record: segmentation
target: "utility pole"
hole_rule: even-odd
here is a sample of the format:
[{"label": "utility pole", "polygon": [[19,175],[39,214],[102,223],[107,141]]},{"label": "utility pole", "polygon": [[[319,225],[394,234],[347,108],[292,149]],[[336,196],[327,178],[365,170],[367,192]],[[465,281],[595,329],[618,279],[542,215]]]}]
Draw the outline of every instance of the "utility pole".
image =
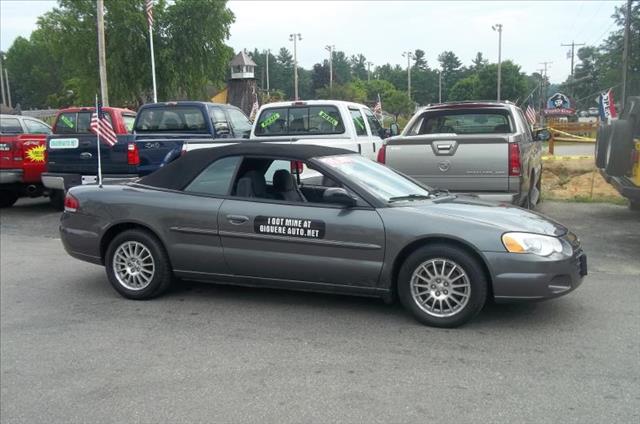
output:
[{"label": "utility pole", "polygon": [[442,103],[442,70],[438,70],[438,93],[439,103]]},{"label": "utility pole", "polygon": [[544,69],[537,69],[540,75],[539,92],[539,125],[542,126],[543,116],[544,102],[544,98],[546,93],[543,92],[544,83],[544,77],[543,75]]},{"label": "utility pole", "polygon": [[109,106],[107,80],[105,46],[104,25],[104,0],[97,0],[97,21],[98,43],[99,74],[100,80],[100,84],[101,98],[103,106]]},{"label": "utility pole", "polygon": [[269,63],[270,49],[267,50],[266,61],[266,84],[267,94],[269,95],[270,88],[269,71]]},{"label": "utility pole", "polygon": [[333,70],[332,66],[333,58],[333,52],[336,46],[332,45],[328,45],[324,48],[329,52],[329,73],[330,71],[329,79],[329,83],[330,93],[333,93]]},{"label": "utility pole", "polygon": [[372,64],[373,66],[373,63],[371,62],[367,62],[367,81],[370,82],[370,68]]},{"label": "utility pole", "polygon": [[298,91],[298,83],[297,60],[297,41],[302,39],[300,33],[294,33],[289,36],[290,41],[293,41],[294,49],[294,64],[293,62],[294,68],[294,100],[299,100]]},{"label": "utility pole", "polygon": [[[547,75],[548,65],[552,64],[554,62],[548,61],[544,62],[540,62],[544,67],[543,82],[542,86],[541,99],[542,105],[544,106],[544,97],[546,97],[547,91],[547,82],[548,80]],[[540,113],[541,111],[541,117],[543,116],[543,112],[544,108],[545,107],[542,107]],[[543,125],[545,120],[541,118],[541,125]]]},{"label": "utility pole", "polygon": [[8,106],[11,110],[12,106],[12,103],[10,85],[9,78],[6,66],[4,69],[4,73],[7,91]]},{"label": "utility pole", "polygon": [[6,105],[6,99],[4,82],[3,69],[3,64],[2,64],[4,57],[4,53],[0,51],[0,85],[1,97],[2,105]]},{"label": "utility pole", "polygon": [[574,60],[575,50],[575,46],[583,46],[586,44],[582,43],[578,44],[573,41],[569,44],[561,44],[561,46],[565,46],[566,47],[570,46],[571,48],[571,72],[570,74],[572,78],[574,75]]},{"label": "utility pole", "polygon": [[402,53],[402,57],[407,57],[407,80],[408,92],[408,96],[411,100],[411,69],[410,62],[413,57],[414,59],[414,55],[411,51],[407,51]]},{"label": "utility pole", "polygon": [[626,105],[627,87],[627,80],[629,64],[629,54],[630,32],[631,10],[631,6],[632,0],[627,0],[625,20],[624,37],[624,41],[622,61],[622,91],[621,104],[623,109]]},{"label": "utility pole", "polygon": [[493,30],[498,32],[499,37],[498,50],[498,60],[497,81],[497,101],[501,101],[501,48],[502,32],[503,24],[495,24],[492,28]]}]

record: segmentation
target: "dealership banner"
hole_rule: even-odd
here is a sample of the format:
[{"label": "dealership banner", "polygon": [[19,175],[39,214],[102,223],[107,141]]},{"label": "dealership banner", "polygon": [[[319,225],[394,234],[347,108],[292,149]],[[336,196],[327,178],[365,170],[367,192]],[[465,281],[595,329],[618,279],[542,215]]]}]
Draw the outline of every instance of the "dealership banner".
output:
[{"label": "dealership banner", "polygon": [[570,99],[567,95],[560,93],[556,93],[548,99],[544,113],[545,116],[568,116],[575,115],[575,109]]},{"label": "dealership banner", "polygon": [[612,120],[617,118],[617,113],[614,102],[613,93],[611,89],[600,94],[598,98],[599,110],[600,119],[604,122],[609,122]]}]

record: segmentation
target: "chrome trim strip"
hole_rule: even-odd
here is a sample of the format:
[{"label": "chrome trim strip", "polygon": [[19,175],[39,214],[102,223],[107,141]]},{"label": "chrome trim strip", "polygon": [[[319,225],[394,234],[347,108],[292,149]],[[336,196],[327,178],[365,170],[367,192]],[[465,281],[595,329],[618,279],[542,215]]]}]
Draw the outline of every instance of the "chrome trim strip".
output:
[{"label": "chrome trim strip", "polygon": [[253,239],[273,241],[283,241],[295,243],[313,244],[317,245],[370,250],[377,250],[382,249],[382,246],[374,244],[361,243],[337,241],[333,240],[315,239],[296,237],[287,237],[274,235],[247,233],[224,231],[219,231],[218,234],[222,236],[238,238]]}]

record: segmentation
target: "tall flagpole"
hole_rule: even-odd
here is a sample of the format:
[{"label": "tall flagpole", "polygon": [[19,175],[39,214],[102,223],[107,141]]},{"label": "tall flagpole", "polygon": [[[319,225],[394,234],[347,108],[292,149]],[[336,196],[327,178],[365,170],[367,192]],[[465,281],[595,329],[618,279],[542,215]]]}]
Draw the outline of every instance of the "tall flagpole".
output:
[{"label": "tall flagpole", "polygon": [[101,117],[99,112],[100,112],[99,102],[98,100],[98,96],[96,93],[95,104],[95,111],[97,124],[96,127],[96,137],[97,149],[98,171],[98,184],[101,189],[102,187],[102,177],[101,156],[101,152],[100,129],[100,121]]},{"label": "tall flagpole", "polygon": [[154,103],[157,103],[157,91],[156,82],[155,59],[154,51],[153,34],[153,0],[146,0],[146,10],[149,29],[149,37],[151,60],[152,71],[153,93],[153,99]]}]

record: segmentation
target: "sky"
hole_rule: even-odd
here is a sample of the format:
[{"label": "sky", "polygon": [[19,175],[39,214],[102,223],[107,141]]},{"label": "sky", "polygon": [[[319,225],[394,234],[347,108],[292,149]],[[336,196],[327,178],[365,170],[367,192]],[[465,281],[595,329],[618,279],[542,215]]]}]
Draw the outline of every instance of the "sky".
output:
[{"label": "sky", "polygon": [[[479,50],[490,62],[498,62],[498,34],[492,30],[492,25],[499,23],[503,25],[502,40],[502,60],[510,59],[522,66],[523,72],[532,73],[542,68],[541,62],[552,62],[548,67],[548,74],[552,82],[563,82],[570,73],[570,61],[567,57],[568,48],[560,45],[573,42],[598,45],[615,27],[611,16],[616,6],[623,4],[623,0],[609,1],[374,1],[260,1],[230,0],[228,6],[236,16],[228,43],[237,51],[244,49],[271,49],[274,53],[284,46],[293,51],[293,43],[289,41],[289,34],[302,33],[297,50],[299,65],[308,69],[329,56],[324,46],[331,45],[349,55],[361,53],[375,66],[387,63],[406,65],[406,58],[401,57],[403,51],[424,49],[429,66],[437,67],[437,55],[443,51],[451,49],[468,66]],[[56,1],[36,0],[0,0],[0,49],[6,51],[17,36],[27,37],[36,28],[37,17],[56,6]]]}]

